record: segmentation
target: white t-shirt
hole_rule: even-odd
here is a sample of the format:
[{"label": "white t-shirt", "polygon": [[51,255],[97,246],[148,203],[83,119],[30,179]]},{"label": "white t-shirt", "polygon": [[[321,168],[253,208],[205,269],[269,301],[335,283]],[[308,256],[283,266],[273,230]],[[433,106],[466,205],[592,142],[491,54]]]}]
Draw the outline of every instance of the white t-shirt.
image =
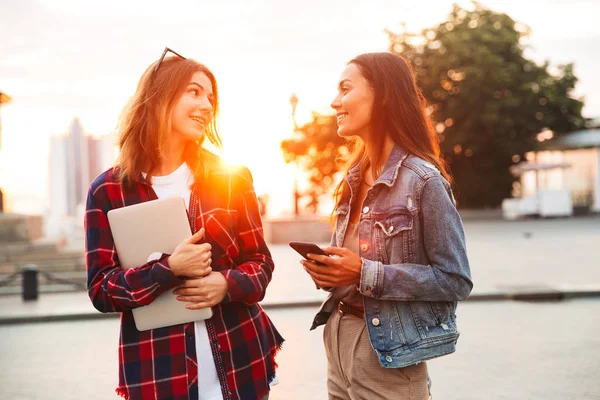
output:
[{"label": "white t-shirt", "polygon": [[[206,326],[205,321],[195,321],[195,343],[198,367],[198,382],[199,400],[223,400],[222,394],[214,359]],[[189,211],[189,205],[191,193],[190,187],[194,181],[193,175],[186,163],[184,163],[170,174],[165,176],[152,176],[152,187],[158,198],[165,198],[169,197],[180,196],[184,198],[186,206]]]}]

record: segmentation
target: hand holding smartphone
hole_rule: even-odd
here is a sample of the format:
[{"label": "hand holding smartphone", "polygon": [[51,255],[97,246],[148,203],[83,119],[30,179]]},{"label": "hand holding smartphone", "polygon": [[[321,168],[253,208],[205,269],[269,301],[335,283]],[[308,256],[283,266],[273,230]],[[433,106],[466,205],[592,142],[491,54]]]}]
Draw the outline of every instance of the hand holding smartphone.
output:
[{"label": "hand holding smartphone", "polygon": [[[293,241],[288,244],[301,255],[308,260],[307,254],[313,254],[329,256],[329,255],[317,245],[313,243],[307,242],[299,242]],[[325,266],[325,264],[311,260],[310,260],[321,266]]]}]

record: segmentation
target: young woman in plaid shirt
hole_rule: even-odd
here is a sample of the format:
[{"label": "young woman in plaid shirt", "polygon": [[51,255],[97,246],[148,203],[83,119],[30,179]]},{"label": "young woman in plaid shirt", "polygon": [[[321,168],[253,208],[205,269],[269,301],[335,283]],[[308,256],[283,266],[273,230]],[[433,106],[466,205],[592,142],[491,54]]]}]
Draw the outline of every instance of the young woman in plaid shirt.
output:
[{"label": "young woman in plaid shirt", "polygon": [[[88,195],[85,220],[86,236],[86,258],[89,297],[100,312],[121,312],[121,327],[119,349],[119,384],[115,392],[127,399],[244,399],[266,399],[275,380],[275,355],[281,346],[283,339],[259,304],[271,279],[274,264],[264,239],[258,205],[249,170],[245,168],[226,168],[218,157],[203,148],[205,138],[219,148],[221,144],[215,122],[219,103],[215,76],[203,65],[165,48],[162,58],[147,69],[120,121],[120,156],[116,166],[103,173],[91,184]],[[128,270],[121,269],[106,215],[113,209],[172,195],[182,195],[188,204],[194,236],[180,244],[172,254]],[[212,307],[213,315],[211,319],[140,332],[136,329],[131,310],[151,303],[161,294],[170,290],[190,309]],[[175,55],[164,58],[169,51]]]}]

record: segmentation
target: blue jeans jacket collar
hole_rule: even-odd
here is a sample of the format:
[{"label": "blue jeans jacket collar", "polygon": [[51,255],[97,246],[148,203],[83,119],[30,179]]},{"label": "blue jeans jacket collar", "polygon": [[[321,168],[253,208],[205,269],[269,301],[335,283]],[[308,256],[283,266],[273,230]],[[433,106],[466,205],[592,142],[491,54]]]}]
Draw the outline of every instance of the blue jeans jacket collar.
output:
[{"label": "blue jeans jacket collar", "polygon": [[[406,151],[397,145],[395,145],[392,150],[380,175],[376,181],[375,181],[373,186],[382,183],[389,187],[393,186],[396,180],[398,173],[403,161],[407,158],[408,154]],[[360,181],[360,171],[361,163],[359,163],[350,169],[346,177],[346,180],[352,189],[356,189]]]}]

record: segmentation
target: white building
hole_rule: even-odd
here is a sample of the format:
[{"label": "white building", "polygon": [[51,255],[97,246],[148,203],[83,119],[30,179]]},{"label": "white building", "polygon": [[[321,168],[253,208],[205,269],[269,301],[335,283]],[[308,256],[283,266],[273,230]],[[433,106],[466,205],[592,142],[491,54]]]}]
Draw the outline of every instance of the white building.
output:
[{"label": "white building", "polygon": [[56,236],[63,233],[69,221],[75,221],[76,225],[81,225],[83,218],[82,210],[84,209],[88,188],[91,182],[101,173],[112,166],[117,154],[114,135],[95,137],[85,134],[80,122],[76,117],[71,124],[67,133],[51,137],[49,152],[49,200],[50,198],[47,232],[48,236]]},{"label": "white building", "polygon": [[528,154],[526,162],[516,166],[521,175],[517,199],[506,200],[503,206],[505,212],[514,216],[529,214],[541,214],[540,209],[545,199],[550,199],[550,204],[554,199],[563,198],[553,204],[568,202],[571,210],[569,214],[578,213],[600,213],[600,129],[589,129],[571,133],[543,142],[542,149]]}]

